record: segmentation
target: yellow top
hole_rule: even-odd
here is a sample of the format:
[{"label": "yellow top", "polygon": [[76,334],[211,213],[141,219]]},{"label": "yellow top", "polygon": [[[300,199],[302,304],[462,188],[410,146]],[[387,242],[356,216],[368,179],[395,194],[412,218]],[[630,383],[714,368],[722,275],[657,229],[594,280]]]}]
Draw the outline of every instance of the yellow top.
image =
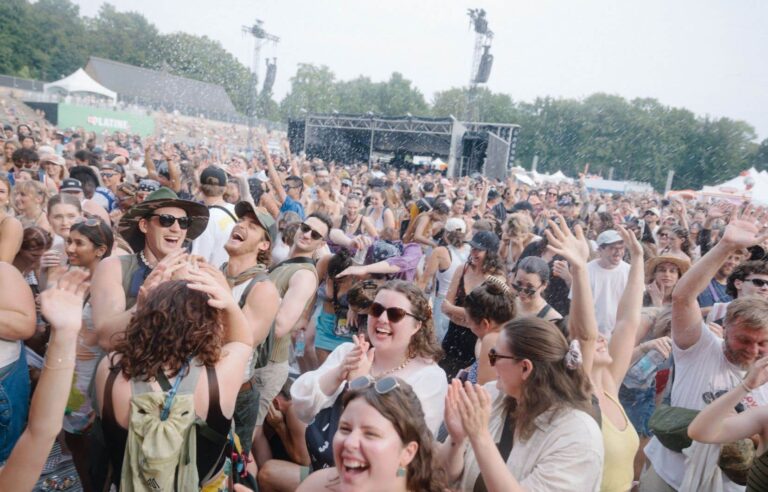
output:
[{"label": "yellow top", "polygon": [[634,458],[639,446],[639,438],[637,433],[619,401],[604,392],[604,395],[618,406],[626,423],[624,430],[620,430],[607,418],[603,415],[601,427],[605,454],[601,487],[601,492],[626,492],[630,490],[633,482],[634,470]]}]

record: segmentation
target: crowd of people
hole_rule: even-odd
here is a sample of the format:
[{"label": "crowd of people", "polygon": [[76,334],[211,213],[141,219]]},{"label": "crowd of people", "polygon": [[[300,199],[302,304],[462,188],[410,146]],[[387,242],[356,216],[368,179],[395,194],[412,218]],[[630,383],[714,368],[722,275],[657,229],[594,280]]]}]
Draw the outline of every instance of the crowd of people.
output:
[{"label": "crowd of people", "polygon": [[[768,210],[746,203],[708,202],[692,197],[665,198],[657,194],[617,195],[586,190],[583,182],[529,186],[515,180],[493,181],[482,176],[448,177],[440,173],[371,163],[326,162],[294,153],[284,135],[261,130],[259,150],[247,154],[224,137],[216,143],[192,133],[177,142],[171,130],[156,138],[116,133],[105,136],[28,124],[4,125],[0,172],[0,490],[42,490],[481,491],[768,491],[768,242]],[[45,476],[55,445],[75,464],[73,476]]]}]

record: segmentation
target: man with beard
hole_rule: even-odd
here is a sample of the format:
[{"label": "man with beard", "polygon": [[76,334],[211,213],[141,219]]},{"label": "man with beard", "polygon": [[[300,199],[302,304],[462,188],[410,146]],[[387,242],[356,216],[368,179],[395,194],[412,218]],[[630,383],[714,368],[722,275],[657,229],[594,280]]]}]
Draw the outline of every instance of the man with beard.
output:
[{"label": "man with beard", "polygon": [[[269,279],[267,267],[271,262],[271,244],[276,234],[276,225],[271,215],[262,209],[255,209],[248,201],[241,201],[234,207],[238,219],[224,247],[230,259],[221,267],[232,289],[233,296],[237,299],[253,333],[253,346],[257,348],[243,378],[243,384],[237,397],[234,417],[236,430],[246,455],[250,450],[259,407],[259,394],[253,379],[254,368],[262,367],[266,364],[268,353],[261,354],[260,347],[269,334],[280,304],[280,296],[276,287]],[[270,348],[267,343],[265,349]]]},{"label": "man with beard", "polygon": [[598,252],[598,258],[588,263],[587,268],[595,305],[595,313],[597,318],[599,330],[602,335],[609,337],[613,330],[616,320],[618,304],[627,283],[630,266],[622,260],[625,252],[625,244],[617,231],[610,229],[601,233],[597,238]]},{"label": "man with beard", "polygon": [[187,259],[184,242],[195,239],[205,230],[209,216],[208,209],[203,205],[193,202],[179,199],[173,191],[167,188],[161,188],[147,196],[146,200],[128,210],[121,218],[118,229],[135,253],[131,255],[109,257],[100,262],[92,278],[91,299],[94,326],[98,336],[98,342],[106,351],[114,347],[114,337],[126,329],[136,307],[153,287],[170,278],[172,274],[186,265]]},{"label": "man with beard", "polygon": [[[671,392],[671,406],[700,410],[723,394],[741,384],[748,368],[758,359],[768,354],[768,300],[760,296],[739,297],[728,306],[724,324],[724,338],[718,338],[703,321],[696,297],[706,286],[710,278],[732,252],[761,242],[766,238],[760,233],[761,227],[755,219],[756,211],[749,206],[739,219],[734,216],[720,241],[680,279],[672,294],[672,350],[675,363],[675,369]],[[655,436],[644,450],[652,465],[641,476],[640,491],[665,491],[680,490],[684,480],[694,484],[693,490],[699,489],[696,484],[706,483],[712,485],[711,480],[718,479],[710,475],[713,469],[720,473],[717,466],[687,466],[685,455],[663,445]],[[768,405],[768,386],[764,385],[757,388],[746,388],[744,398],[735,409],[740,412],[750,407]],[[714,446],[695,442],[689,450],[693,456],[713,452],[719,454],[720,447],[695,449],[700,446]],[[724,491],[744,490],[723,474],[721,480]]]}]

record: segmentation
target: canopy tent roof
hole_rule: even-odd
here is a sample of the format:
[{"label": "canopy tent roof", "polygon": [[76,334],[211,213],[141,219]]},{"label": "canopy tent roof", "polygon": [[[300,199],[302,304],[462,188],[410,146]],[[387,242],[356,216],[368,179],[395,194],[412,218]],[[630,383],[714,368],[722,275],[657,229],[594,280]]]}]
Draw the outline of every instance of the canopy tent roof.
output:
[{"label": "canopy tent roof", "polygon": [[745,199],[749,199],[753,202],[763,205],[768,205],[768,172],[764,171],[758,171],[753,167],[733,178],[722,183],[712,186],[704,186],[700,193],[705,197],[730,200],[734,202],[740,202]]},{"label": "canopy tent roof", "polygon": [[78,70],[63,79],[53,82],[44,84],[44,92],[48,93],[53,92],[62,92],[66,94],[93,94],[108,98],[116,102],[117,93],[103,86],[92,78],[80,67]]}]

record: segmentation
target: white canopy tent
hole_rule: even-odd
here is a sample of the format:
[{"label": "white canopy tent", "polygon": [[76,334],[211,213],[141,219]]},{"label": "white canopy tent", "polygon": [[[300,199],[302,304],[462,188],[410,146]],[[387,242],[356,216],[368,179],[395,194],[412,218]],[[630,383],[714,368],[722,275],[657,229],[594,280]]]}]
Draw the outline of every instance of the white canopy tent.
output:
[{"label": "white canopy tent", "polygon": [[740,202],[745,199],[749,199],[753,202],[762,205],[768,205],[768,172],[764,171],[757,171],[754,167],[750,169],[731,179],[719,184],[712,186],[704,186],[700,193],[703,198],[725,199],[735,202]]},{"label": "white canopy tent", "polygon": [[117,101],[117,93],[103,86],[93,79],[80,67],[77,71],[62,79],[54,82],[44,84],[44,93],[58,93],[67,95],[71,94],[74,95],[78,94],[83,95],[95,95],[110,99],[113,103]]}]

